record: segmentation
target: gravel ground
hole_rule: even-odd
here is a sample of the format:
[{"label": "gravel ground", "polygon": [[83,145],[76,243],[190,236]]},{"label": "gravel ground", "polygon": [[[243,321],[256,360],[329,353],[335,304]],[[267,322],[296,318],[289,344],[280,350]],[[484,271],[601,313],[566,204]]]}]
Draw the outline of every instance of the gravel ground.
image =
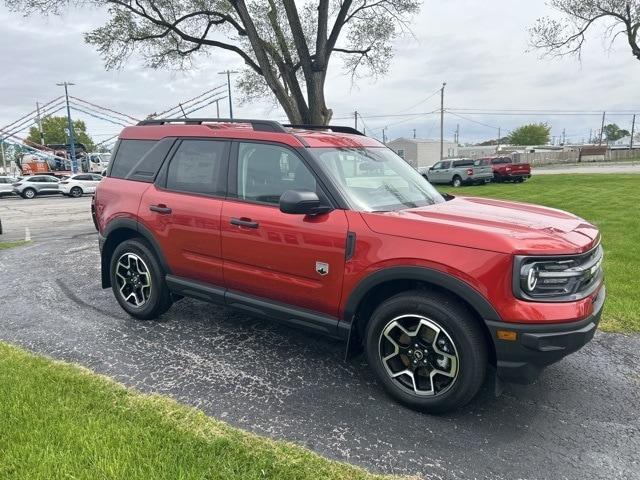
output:
[{"label": "gravel ground", "polygon": [[[1,210],[5,225],[32,225],[33,244],[0,252],[0,339],[64,360],[76,362],[144,392],[159,392],[200,408],[212,416],[257,433],[293,441],[330,457],[361,465],[376,471],[451,479],[489,478],[494,479],[640,479],[640,337],[600,333],[582,350],[549,368],[533,386],[507,385],[501,397],[495,397],[489,380],[476,400],[455,414],[428,416],[403,408],[386,397],[370,374],[362,357],[343,362],[343,345],[187,298],[177,303],[160,321],[141,322],[130,318],[120,308],[110,290],[100,289],[97,239],[88,215],[88,199],[40,199],[53,202],[42,208],[28,201],[3,199],[2,207],[14,201],[27,216]],[[81,220],[66,223],[67,229],[58,229],[57,224],[77,215]],[[61,201],[70,206],[70,214],[58,209]]]}]

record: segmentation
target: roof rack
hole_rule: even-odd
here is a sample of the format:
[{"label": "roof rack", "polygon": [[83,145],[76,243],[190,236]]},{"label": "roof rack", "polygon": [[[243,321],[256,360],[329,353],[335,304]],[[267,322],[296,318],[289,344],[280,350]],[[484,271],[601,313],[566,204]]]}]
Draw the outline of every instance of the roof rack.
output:
[{"label": "roof rack", "polygon": [[326,125],[299,124],[284,124],[283,127],[311,130],[330,130],[334,132],[341,133],[353,134],[358,135],[365,135],[355,128],[346,126]]},{"label": "roof rack", "polygon": [[152,119],[140,121],[137,125],[141,126],[148,125],[161,125],[173,123],[178,123],[188,125],[200,125],[204,123],[227,123],[250,124],[255,131],[275,132],[280,133],[286,133],[286,131],[280,123],[275,121],[263,120],[241,119],[213,118],[167,118],[163,119]]}]

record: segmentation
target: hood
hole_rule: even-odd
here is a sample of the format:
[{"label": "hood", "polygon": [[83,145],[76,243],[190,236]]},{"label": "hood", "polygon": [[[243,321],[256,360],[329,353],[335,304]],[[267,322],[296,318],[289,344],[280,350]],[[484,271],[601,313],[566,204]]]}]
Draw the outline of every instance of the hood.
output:
[{"label": "hood", "polygon": [[449,201],[429,206],[393,212],[364,212],[363,218],[371,230],[377,233],[417,239],[513,254],[541,255],[582,253],[596,245],[599,240],[599,233],[597,228],[577,216],[560,210],[529,204],[473,197],[457,197]]}]

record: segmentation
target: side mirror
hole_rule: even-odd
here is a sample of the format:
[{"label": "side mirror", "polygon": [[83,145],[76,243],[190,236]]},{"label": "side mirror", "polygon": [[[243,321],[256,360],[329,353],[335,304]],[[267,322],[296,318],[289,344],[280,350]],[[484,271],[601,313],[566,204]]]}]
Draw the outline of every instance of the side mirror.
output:
[{"label": "side mirror", "polygon": [[281,212],[289,214],[316,215],[330,212],[332,207],[322,204],[317,194],[311,191],[295,190],[286,190],[281,196],[279,200],[279,207]]},{"label": "side mirror", "polygon": [[433,171],[434,169],[434,167],[432,166],[430,167],[429,167],[428,171]]}]

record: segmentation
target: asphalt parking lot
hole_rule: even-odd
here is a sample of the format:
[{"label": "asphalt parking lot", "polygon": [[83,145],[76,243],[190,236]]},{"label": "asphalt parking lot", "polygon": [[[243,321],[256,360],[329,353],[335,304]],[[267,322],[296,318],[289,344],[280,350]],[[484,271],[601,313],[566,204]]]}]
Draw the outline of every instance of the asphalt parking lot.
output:
[{"label": "asphalt parking lot", "polygon": [[376,471],[440,479],[490,478],[495,479],[629,479],[640,478],[640,337],[599,333],[587,347],[548,369],[533,386],[507,385],[502,396],[495,398],[489,381],[475,402],[453,414],[433,416],[413,412],[390,401],[374,381],[362,357],[343,362],[343,345],[187,298],[177,303],[160,321],[134,321],[120,309],[110,290],[100,289],[97,239],[88,212],[90,198],[80,199],[55,198],[30,200],[0,199],[0,215],[6,230],[31,225],[33,244],[0,252],[0,338],[55,358],[76,362],[142,391],[169,395],[234,425],[269,436],[291,440],[330,457],[362,465]]}]

